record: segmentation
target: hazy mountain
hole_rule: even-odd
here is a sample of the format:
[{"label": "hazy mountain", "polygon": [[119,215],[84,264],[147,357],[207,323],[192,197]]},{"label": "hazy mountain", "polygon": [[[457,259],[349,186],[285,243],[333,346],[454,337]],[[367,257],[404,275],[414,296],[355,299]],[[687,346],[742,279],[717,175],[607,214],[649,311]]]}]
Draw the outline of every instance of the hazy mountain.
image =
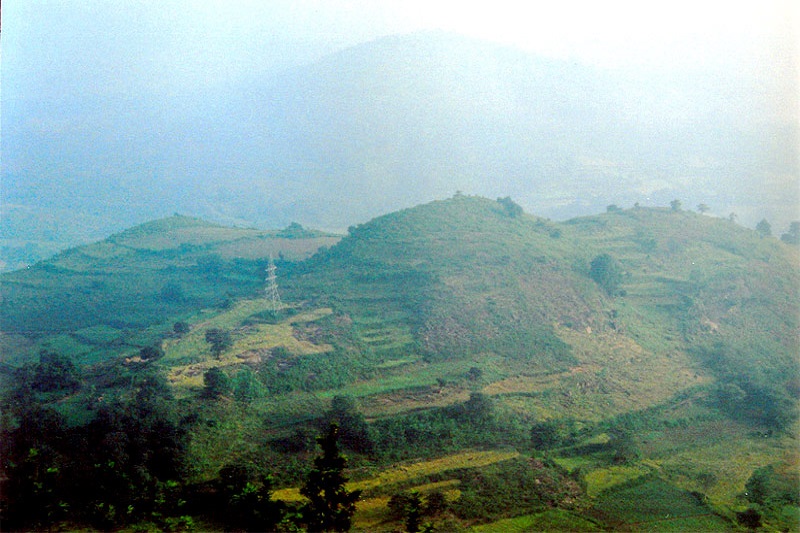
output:
[{"label": "hazy mountain", "polygon": [[100,99],[16,103],[30,120],[15,122],[4,130],[4,256],[11,267],[72,243],[95,239],[140,221],[178,211],[230,223],[282,227],[294,220],[315,227],[340,229],[384,212],[464,191],[492,197],[510,195],[527,209],[556,219],[595,211],[609,203],[664,205],[677,196],[689,207],[703,201],[721,216],[735,211],[746,225],[768,216],[779,232],[797,214],[796,126],[776,121],[760,80],[737,79],[717,72],[609,71],[531,56],[513,49],[438,32],[382,39],[354,47],[270,79],[257,78],[222,93],[197,87],[169,101]]}]

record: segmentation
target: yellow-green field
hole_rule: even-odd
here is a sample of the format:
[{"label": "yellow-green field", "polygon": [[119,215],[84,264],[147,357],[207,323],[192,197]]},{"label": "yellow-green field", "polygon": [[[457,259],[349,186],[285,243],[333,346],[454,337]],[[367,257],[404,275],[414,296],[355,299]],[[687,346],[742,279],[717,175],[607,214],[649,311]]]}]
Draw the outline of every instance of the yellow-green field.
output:
[{"label": "yellow-green field", "polygon": [[[241,363],[256,363],[269,354],[270,349],[280,346],[285,348],[290,353],[298,356],[332,351],[332,347],[326,344],[317,345],[305,340],[296,339],[292,325],[317,320],[332,313],[331,309],[327,308],[316,309],[292,316],[276,324],[256,324],[245,327],[240,327],[243,321],[257,313],[267,311],[270,304],[266,299],[240,300],[233,308],[192,325],[192,330],[180,339],[168,339],[162,344],[165,354],[164,361],[172,363],[168,379],[178,390],[179,395],[189,389],[202,387],[203,372],[214,367],[223,367]],[[217,358],[212,356],[209,345],[205,339],[205,332],[212,328],[220,328],[232,331],[233,345]]]},{"label": "yellow-green field", "polygon": [[[422,477],[443,473],[457,469],[470,468],[478,468],[519,457],[519,453],[515,451],[467,451],[427,461],[394,466],[373,477],[351,482],[346,485],[349,490],[361,490],[365,492],[380,488],[382,493],[384,488],[405,484]],[[286,501],[297,501],[303,499],[297,487],[277,490],[274,494],[274,498]],[[424,484],[419,486],[429,491],[439,487],[449,486],[454,481],[449,481],[442,484]]]}]

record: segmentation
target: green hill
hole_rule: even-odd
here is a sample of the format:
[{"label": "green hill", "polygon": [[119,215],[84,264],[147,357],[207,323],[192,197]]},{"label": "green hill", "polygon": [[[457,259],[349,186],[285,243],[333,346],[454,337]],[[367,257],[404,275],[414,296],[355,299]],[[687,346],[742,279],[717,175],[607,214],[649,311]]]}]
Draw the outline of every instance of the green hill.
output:
[{"label": "green hill", "polygon": [[[734,530],[751,507],[770,528],[791,525],[798,502],[790,495],[797,463],[798,350],[800,273],[797,249],[726,221],[680,210],[633,208],[557,223],[523,213],[513,200],[459,196],[389,214],[355,227],[341,240],[293,225],[279,233],[226,228],[179,216],[140,226],[95,245],[71,250],[25,271],[3,275],[3,355],[17,381],[6,379],[6,430],[13,433],[31,402],[52,408],[71,427],[96,424],[107,405],[141,405],[143,392],[165,398],[161,409],[180,420],[180,459],[190,466],[180,477],[187,501],[214,490],[222,468],[233,464],[273,474],[283,500],[295,502],[315,436],[329,419],[340,422],[342,445],[350,452],[354,487],[364,490],[355,521],[357,530],[393,530],[399,523],[387,506],[391,497],[409,489],[442,494],[447,504],[430,518],[445,529],[518,527],[644,529],[699,527]],[[276,256],[282,308],[276,312],[262,292],[269,255]],[[652,521],[628,501],[663,494],[652,506],[673,519]],[[224,529],[224,524],[200,506],[189,512],[211,529]],[[69,356],[83,371],[70,379],[69,365],[51,354]]]},{"label": "green hill", "polygon": [[23,270],[2,274],[3,297],[1,302],[3,359],[6,363],[30,359],[42,348],[68,353],[81,361],[102,359],[159,341],[177,320],[184,320],[203,309],[225,307],[236,299],[257,294],[264,286],[264,270],[271,254],[277,262],[301,260],[311,255],[321,246],[331,246],[340,237],[304,229],[297,225],[273,232],[219,226],[196,219],[177,215],[135,227],[97,243],[68,250]]}]

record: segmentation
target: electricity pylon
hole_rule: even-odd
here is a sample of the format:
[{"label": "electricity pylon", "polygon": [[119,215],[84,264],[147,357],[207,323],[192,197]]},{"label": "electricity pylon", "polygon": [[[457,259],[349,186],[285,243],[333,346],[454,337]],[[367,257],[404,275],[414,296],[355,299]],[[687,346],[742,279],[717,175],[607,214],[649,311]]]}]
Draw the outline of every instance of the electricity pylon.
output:
[{"label": "electricity pylon", "polygon": [[269,301],[269,309],[274,313],[278,311],[282,308],[282,304],[278,290],[276,271],[277,269],[271,255],[270,254],[269,262],[266,271],[266,297]]}]

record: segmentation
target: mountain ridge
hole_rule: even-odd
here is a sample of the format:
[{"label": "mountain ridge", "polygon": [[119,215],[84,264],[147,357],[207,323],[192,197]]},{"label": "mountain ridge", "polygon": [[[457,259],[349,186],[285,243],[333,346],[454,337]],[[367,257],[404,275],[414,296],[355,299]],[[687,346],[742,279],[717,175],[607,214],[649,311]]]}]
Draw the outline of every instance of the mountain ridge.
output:
[{"label": "mountain ridge", "polygon": [[[64,139],[52,132],[21,130],[31,141],[25,149],[7,146],[13,157],[4,168],[4,241],[12,268],[56,250],[59,242],[91,241],[144,220],[179,211],[229,224],[281,228],[293,221],[312,227],[341,229],[389,211],[447,197],[459,190],[484,196],[511,195],[529,211],[560,219],[601,210],[606,205],[662,205],[677,197],[692,205],[703,202],[721,216],[733,211],[749,226],[766,216],[781,227],[796,217],[796,126],[764,124],[756,106],[748,104],[749,85],[738,79],[718,80],[712,72],[673,77],[662,73],[614,73],[528,55],[513,49],[444,34],[420,34],[382,39],[353,47],[277,77],[257,78],[227,94],[205,95],[202,109],[174,106],[173,113],[143,107],[137,120],[120,121],[119,102],[112,102],[96,137]],[[99,112],[65,107],[63,120],[85,121]],[[59,156],[59,163],[43,167],[45,159],[31,159],[39,147]]]}]

